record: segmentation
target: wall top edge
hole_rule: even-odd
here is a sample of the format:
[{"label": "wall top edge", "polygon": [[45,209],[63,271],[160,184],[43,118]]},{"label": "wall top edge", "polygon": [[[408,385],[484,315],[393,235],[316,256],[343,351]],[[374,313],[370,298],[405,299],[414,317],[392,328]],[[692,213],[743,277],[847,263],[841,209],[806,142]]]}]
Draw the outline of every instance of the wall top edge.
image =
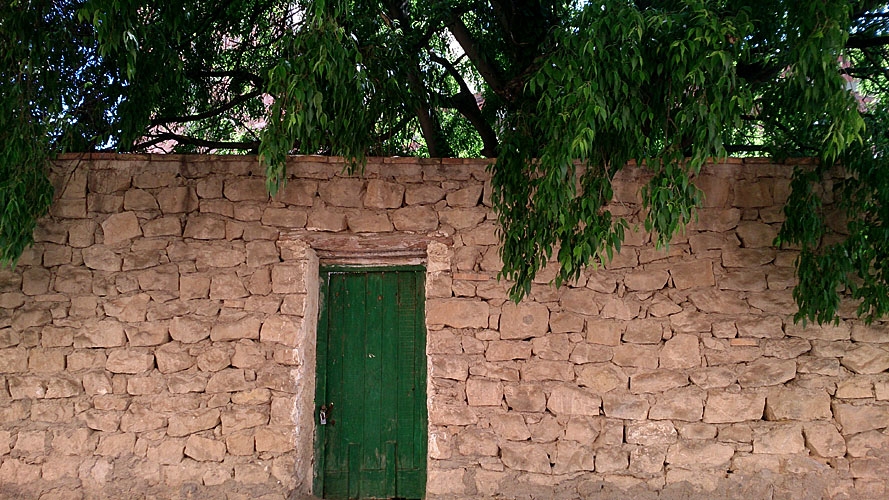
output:
[{"label": "wall top edge", "polygon": [[[96,160],[115,161],[186,162],[237,162],[246,160],[258,161],[258,155],[177,154],[157,154],[149,153],[141,154],[98,152],[89,153],[67,153],[58,155],[57,160],[66,161],[91,161]],[[370,164],[405,164],[436,165],[485,165],[497,160],[489,158],[431,158],[409,157],[368,157],[366,161]],[[707,164],[730,164],[743,165],[747,164],[800,165],[817,164],[817,158],[791,158],[781,161],[774,159],[762,157],[748,157],[744,158],[728,157],[723,159],[713,158],[708,160]],[[305,155],[287,157],[289,162],[304,163],[322,163],[341,164],[345,163],[345,158],[337,156]],[[637,162],[631,159],[627,166],[634,166]]]}]

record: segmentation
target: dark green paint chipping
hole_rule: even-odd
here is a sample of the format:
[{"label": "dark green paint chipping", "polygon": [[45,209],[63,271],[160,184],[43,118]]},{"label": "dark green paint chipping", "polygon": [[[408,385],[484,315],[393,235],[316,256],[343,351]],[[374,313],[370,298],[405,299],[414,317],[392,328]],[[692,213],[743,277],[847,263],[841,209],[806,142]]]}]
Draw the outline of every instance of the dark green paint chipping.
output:
[{"label": "dark green paint chipping", "polygon": [[[421,267],[373,268],[331,267],[321,267],[321,306],[317,342],[316,415],[315,494],[325,498],[422,498],[425,492],[427,435],[424,293],[425,270]],[[333,403],[326,425],[320,425],[318,411],[321,405]]]}]

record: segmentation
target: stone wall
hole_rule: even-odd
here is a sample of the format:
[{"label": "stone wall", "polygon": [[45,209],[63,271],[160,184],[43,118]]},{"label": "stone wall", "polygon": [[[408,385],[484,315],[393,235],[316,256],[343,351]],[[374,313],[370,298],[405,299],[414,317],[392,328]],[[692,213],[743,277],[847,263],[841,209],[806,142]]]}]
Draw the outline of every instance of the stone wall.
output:
[{"label": "stone wall", "polygon": [[[847,308],[839,325],[803,328],[791,322],[794,251],[771,248],[788,191],[790,167],[750,159],[707,166],[696,181],[707,195],[697,221],[665,251],[655,249],[644,232],[631,232],[615,259],[558,291],[547,285],[554,268],[546,269],[521,305],[506,301],[508,284],[495,280],[500,265],[485,162],[477,160],[372,159],[362,177],[345,176],[341,160],[315,157],[292,158],[286,190],[270,201],[255,157],[97,156],[60,159],[53,173],[58,199],[16,269],[0,272],[0,497],[65,498],[116,496],[132,491],[160,498],[282,498],[311,491],[315,338],[319,262],[392,263],[423,262],[427,269],[429,461],[427,497],[612,498],[616,496],[861,498],[885,496],[889,463],[889,326],[861,324]],[[612,212],[637,220],[644,171],[629,167],[617,177]]]}]

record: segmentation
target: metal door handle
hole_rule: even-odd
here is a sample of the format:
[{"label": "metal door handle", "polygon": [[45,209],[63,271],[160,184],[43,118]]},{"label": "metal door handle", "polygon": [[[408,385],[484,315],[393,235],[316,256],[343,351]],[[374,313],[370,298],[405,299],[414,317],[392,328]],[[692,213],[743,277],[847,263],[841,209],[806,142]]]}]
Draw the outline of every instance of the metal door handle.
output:
[{"label": "metal door handle", "polygon": [[[319,410],[319,421],[320,425],[327,425],[329,415],[332,411],[333,407],[333,403],[332,402],[326,405],[322,405]],[[332,426],[335,422],[331,419],[330,422]]]}]

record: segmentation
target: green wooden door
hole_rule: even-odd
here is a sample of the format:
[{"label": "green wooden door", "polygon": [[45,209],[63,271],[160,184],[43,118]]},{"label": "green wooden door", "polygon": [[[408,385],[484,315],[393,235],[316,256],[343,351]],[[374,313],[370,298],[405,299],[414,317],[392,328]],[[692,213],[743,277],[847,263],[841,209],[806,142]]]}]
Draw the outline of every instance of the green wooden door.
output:
[{"label": "green wooden door", "polygon": [[[316,444],[315,494],[327,498],[422,498],[425,492],[427,435],[424,294],[425,273],[422,268],[357,268],[321,267],[321,306],[317,345],[316,416],[317,439]],[[327,407],[327,424],[321,424],[319,412],[322,405]]]}]

